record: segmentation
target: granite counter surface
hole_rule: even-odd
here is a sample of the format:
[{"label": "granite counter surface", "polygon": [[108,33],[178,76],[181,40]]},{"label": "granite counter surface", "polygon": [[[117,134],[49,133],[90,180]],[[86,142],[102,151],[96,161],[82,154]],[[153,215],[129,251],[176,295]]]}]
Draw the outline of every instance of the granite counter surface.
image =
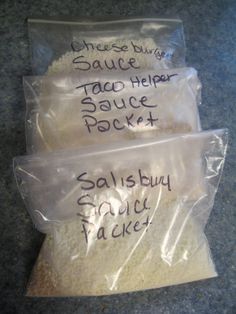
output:
[{"label": "granite counter surface", "polygon": [[[236,254],[235,250],[236,228],[235,220],[236,194],[236,58],[236,1],[198,0],[141,1],[137,0],[101,1],[96,0],[78,1],[74,0],[58,1],[54,0],[28,1],[21,0],[17,1],[3,0],[0,3],[0,30],[1,34],[0,59],[0,174],[0,313],[16,314],[41,313],[45,314],[100,313],[122,314],[129,313],[172,313],[204,313],[209,314],[236,313]],[[16,187],[12,171],[12,157],[25,154],[24,115],[25,108],[22,87],[22,75],[31,75],[27,34],[26,17],[34,15],[70,15],[75,16],[88,15],[161,15],[165,13],[176,14],[184,21],[187,50],[187,64],[196,68],[203,85],[202,103],[200,112],[203,129],[211,129],[225,127],[230,129],[230,139],[227,159],[212,213],[206,231],[219,277],[208,280],[160,289],[107,297],[47,299],[28,298],[24,296],[26,284],[43,239],[42,235],[34,229]]]}]

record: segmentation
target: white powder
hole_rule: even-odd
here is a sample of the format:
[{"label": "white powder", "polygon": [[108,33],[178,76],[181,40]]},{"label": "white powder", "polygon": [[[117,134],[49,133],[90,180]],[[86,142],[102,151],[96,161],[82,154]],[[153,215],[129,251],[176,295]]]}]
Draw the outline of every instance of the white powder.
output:
[{"label": "white powder", "polygon": [[[31,281],[29,284],[27,294],[30,295],[47,296],[60,295],[69,296],[110,294],[155,288],[203,279],[213,277],[217,275],[212,261],[210,257],[209,247],[204,236],[199,236],[199,231],[193,220],[189,221],[186,228],[182,233],[174,252],[177,259],[176,263],[170,265],[164,260],[161,251],[163,242],[163,229],[162,222],[166,227],[166,221],[172,222],[173,216],[168,213],[168,209],[163,208],[153,221],[153,226],[151,226],[139,243],[135,242],[134,238],[130,237],[122,242],[97,242],[85,256],[82,247],[81,228],[80,223],[75,221],[71,224],[62,226],[56,235],[55,241],[50,240],[48,236],[35,267]],[[48,261],[46,257],[51,254],[49,252],[53,252]],[[178,217],[183,219],[186,217]]]},{"label": "white powder", "polygon": [[[42,167],[33,172],[44,190],[34,189],[34,182],[28,186],[32,194],[31,205],[37,204],[50,211],[43,213],[53,221],[53,214],[60,215],[54,218],[67,220],[53,228],[53,235],[47,236],[32,275],[27,294],[34,296],[57,296],[100,295],[148,289],[188,282],[216,276],[215,268],[211,259],[208,245],[199,220],[195,216],[208,214],[209,207],[198,213],[191,208],[204,196],[206,186],[203,180],[200,155],[203,144],[198,141],[186,143],[177,141],[175,145],[156,150],[156,154],[144,151],[137,153],[134,149],[131,153],[132,157],[126,167],[122,167],[122,159],[116,158],[109,160],[103,157],[103,166],[99,166],[100,158],[95,159],[88,169],[94,169],[93,175],[104,175],[111,168],[121,176],[138,170],[137,164],[147,172],[162,173],[168,172],[175,178],[171,192],[164,188],[160,190],[159,194],[150,189],[139,186],[131,193],[126,189],[117,188],[99,191],[95,189],[95,195],[92,201],[98,204],[104,198],[112,203],[113,208],[127,199],[131,204],[136,199],[149,197],[151,224],[145,229],[117,239],[110,237],[105,240],[96,240],[96,231],[89,233],[90,240],[86,244],[85,235],[81,231],[81,218],[65,219],[74,213],[75,198],[78,191],[78,184],[74,187],[69,184],[76,174],[69,158],[54,159],[52,168],[57,169],[57,175],[43,160]],[[90,137],[83,130],[83,124],[78,108],[82,95],[71,92],[68,88],[68,78],[64,80],[46,77],[41,91],[39,112],[33,106],[34,117],[30,116],[31,126],[36,126],[30,144],[30,151],[55,150],[59,148],[74,148],[90,144],[114,142],[119,139],[130,139],[142,137],[157,136],[170,133],[191,132],[200,128],[197,106],[200,84],[193,69],[185,69],[182,73],[183,79],[169,88],[166,83],[152,93],[151,102],[158,101],[160,123],[154,128],[154,132],[140,130],[137,126],[131,132],[128,127],[123,134],[113,132],[108,135],[99,136],[99,131]],[[78,54],[69,51],[48,68],[49,75],[60,72],[71,73],[76,69],[72,61]],[[96,218],[94,222],[96,227],[105,226],[109,235],[114,222],[120,225],[138,217],[133,212],[126,216],[113,219],[108,215]],[[155,56],[140,55],[135,55],[140,68],[151,69],[156,62]],[[85,56],[90,63],[96,58],[103,64],[106,58],[116,59],[115,55],[91,52]],[[118,118],[117,112],[113,110],[108,119]],[[138,216],[140,221],[145,221],[146,213]],[[150,47],[155,43],[148,39],[146,44]],[[118,55],[127,59],[128,53]],[[102,118],[106,115],[102,112],[97,115]],[[144,88],[135,93],[144,93]],[[150,163],[144,162],[147,155]],[[58,199],[53,197],[59,192]],[[63,161],[68,160],[68,163],[63,165]],[[126,94],[132,93],[130,88]],[[191,168],[191,176],[187,174]],[[80,171],[84,168],[79,164]],[[26,172],[31,173],[30,167]],[[171,164],[170,168],[166,160]]]},{"label": "white powder", "polygon": [[[225,132],[220,130],[172,137],[158,141],[145,141],[146,145],[127,143],[123,146],[104,146],[106,151],[102,153],[102,148],[95,153],[90,154],[88,149],[79,153],[65,152],[33,157],[25,157],[19,161],[16,171],[21,178],[25,199],[27,188],[30,199],[29,204],[32,216],[40,211],[42,219],[37,216],[35,223],[40,229],[47,225],[53,234],[46,240],[33,274],[28,290],[28,295],[98,295],[147,289],[197,280],[217,276],[211,259],[208,245],[203,230],[212,206],[225,155]],[[140,168],[145,176],[158,176],[159,184],[152,187],[142,185],[137,175]],[[95,204],[95,209],[89,205],[83,205],[78,202],[81,194],[89,193],[89,202]],[[103,188],[99,187],[82,192],[83,188],[91,184],[91,179],[99,185],[103,182]],[[123,211],[127,200],[130,204],[129,213],[119,214],[119,210]],[[108,206],[102,207],[98,206],[104,201],[112,203],[112,214]],[[132,179],[136,184],[130,189],[125,186]],[[50,220],[62,223],[49,225]],[[147,197],[145,209],[141,207]],[[129,230],[124,232],[123,223]],[[81,176],[89,181],[80,181]],[[135,211],[135,200],[139,200]],[[135,155],[135,165],[131,163]],[[113,179],[109,171],[113,172]],[[103,180],[96,181],[103,176]]]},{"label": "white powder", "polygon": [[[24,84],[28,109],[26,126],[27,138],[27,147],[29,152],[46,151],[69,148],[76,148],[89,145],[107,143],[122,140],[128,140],[138,138],[156,137],[162,135],[174,133],[185,133],[200,130],[198,108],[201,86],[195,70],[191,68],[152,71],[145,71],[133,73],[116,73],[116,75],[105,73],[99,75],[91,74],[82,76],[77,74],[25,78]],[[119,91],[104,91],[104,85],[113,88]],[[161,76],[164,81],[157,82]],[[99,81],[100,91],[96,85]],[[141,104],[142,99],[146,100]]]},{"label": "white powder", "polygon": [[[88,69],[88,64],[84,63],[79,64],[73,63],[74,59],[80,56],[84,56],[74,61],[86,62],[89,63],[91,67],[88,71],[91,72],[97,71],[101,72],[101,68],[97,66],[93,67],[94,60],[98,60],[104,71],[109,70],[105,64],[105,60],[111,69],[113,62],[116,68],[116,69],[111,70],[116,72],[120,70],[118,63],[118,59],[121,58],[124,60],[124,64],[122,61],[122,67],[127,67],[127,61],[131,58],[135,57],[136,61],[134,65],[140,69],[138,70],[147,69],[153,69],[168,68],[171,62],[168,58],[157,58],[154,53],[157,48],[155,43],[153,39],[149,38],[144,38],[141,40],[137,40],[133,39],[132,43],[138,47],[142,47],[143,53],[135,53],[132,45],[130,40],[115,40],[116,45],[120,47],[124,46],[128,46],[128,51],[115,52],[114,50],[110,51],[101,52],[96,49],[92,51],[92,49],[79,52],[72,51],[68,51],[58,59],[53,61],[51,65],[48,68],[47,74],[50,75],[60,73],[70,73],[74,71],[79,72],[83,75],[86,71],[80,69]],[[103,45],[111,46],[112,42],[105,38],[102,38]],[[92,42],[95,47],[98,44],[95,39],[90,39],[89,42]],[[147,51],[154,52],[152,53],[144,53]],[[135,69],[130,67],[129,70]]]},{"label": "white powder", "polygon": [[104,61],[108,63],[112,60],[117,63],[119,58],[123,58],[125,62],[130,58],[135,58],[138,63],[146,68],[154,65],[158,68],[170,68],[184,66],[185,62],[185,46],[182,21],[178,19],[140,18],[132,18],[127,17],[104,21],[95,19],[77,20],[60,20],[28,19],[32,59],[32,65],[35,73],[45,73],[48,69],[48,73],[57,73],[62,71],[71,72],[74,68],[69,60],[72,55],[71,61],[78,57],[85,62]]}]

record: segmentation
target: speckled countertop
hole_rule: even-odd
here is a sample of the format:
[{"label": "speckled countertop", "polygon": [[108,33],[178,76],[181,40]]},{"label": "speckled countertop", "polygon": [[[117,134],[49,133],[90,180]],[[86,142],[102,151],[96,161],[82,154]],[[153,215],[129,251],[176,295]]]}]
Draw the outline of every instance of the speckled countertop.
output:
[{"label": "speckled countertop", "polygon": [[[236,259],[235,244],[236,234],[235,230],[236,184],[236,16],[236,2],[224,0],[193,1],[185,0],[153,1],[126,0],[108,1],[94,0],[78,1],[74,0],[58,1],[47,1],[1,0],[0,5],[0,29],[1,33],[0,56],[0,176],[0,313],[24,314],[31,313],[55,314],[80,313],[143,313],[207,313],[236,313]],[[24,120],[24,103],[22,87],[22,76],[31,74],[30,66],[26,22],[26,17],[36,15],[126,15],[164,14],[166,13],[176,14],[184,20],[187,50],[187,63],[197,69],[203,84],[203,103],[200,109],[202,125],[204,129],[227,127],[230,129],[230,143],[223,176],[220,184],[215,203],[206,231],[211,247],[214,260],[219,274],[218,278],[166,288],[109,297],[89,298],[36,299],[24,297],[26,284],[43,239],[42,235],[34,229],[17,190],[12,173],[12,157],[25,153]]]}]

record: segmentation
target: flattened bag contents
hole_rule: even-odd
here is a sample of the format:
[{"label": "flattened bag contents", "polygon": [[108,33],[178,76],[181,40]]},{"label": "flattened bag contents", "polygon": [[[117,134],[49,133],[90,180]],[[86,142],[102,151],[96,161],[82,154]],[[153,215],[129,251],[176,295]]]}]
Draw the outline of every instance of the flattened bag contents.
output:
[{"label": "flattened bag contents", "polygon": [[155,137],[166,134],[192,132],[200,130],[198,107],[201,97],[201,85],[198,79],[196,70],[192,68],[183,68],[157,71],[146,71],[127,74],[120,73],[115,76],[107,73],[80,76],[76,74],[39,77],[24,77],[24,88],[27,107],[26,126],[27,150],[30,152],[51,151],[59,149],[75,148],[95,144],[109,143],[121,140],[140,138]]},{"label": "flattened bag contents", "polygon": [[70,73],[74,71],[83,75],[87,72],[96,72],[109,71],[114,73],[118,71],[127,71],[149,69],[158,69],[180,67],[185,66],[185,46],[182,21],[178,19],[152,18],[110,18],[103,20],[96,18],[58,20],[53,18],[49,19],[28,19],[28,28],[29,32],[32,66],[33,70],[36,75],[62,73]]}]

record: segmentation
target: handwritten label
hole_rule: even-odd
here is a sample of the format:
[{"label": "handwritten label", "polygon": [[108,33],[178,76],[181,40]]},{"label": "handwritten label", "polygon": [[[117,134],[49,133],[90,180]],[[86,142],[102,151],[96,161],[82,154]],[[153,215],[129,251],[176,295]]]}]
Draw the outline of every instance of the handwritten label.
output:
[{"label": "handwritten label", "polygon": [[[76,70],[84,71],[95,70],[106,70],[115,71],[113,70],[125,71],[133,69],[140,69],[141,67],[136,57],[138,55],[149,56],[153,56],[155,60],[161,61],[163,59],[171,59],[173,56],[173,52],[164,51],[157,47],[147,47],[139,42],[131,41],[127,40],[125,44],[115,42],[102,44],[98,43],[89,42],[85,40],[79,41],[71,41],[71,48],[73,52],[78,54],[72,61],[73,65]],[[89,60],[86,55],[93,51],[101,54],[113,53],[114,58],[100,58]],[[118,56],[122,53],[122,57]],[[127,54],[130,55],[126,57]],[[128,57],[131,55],[133,57]],[[117,59],[116,54],[118,57]]]},{"label": "handwritten label", "polygon": [[[143,195],[141,199],[133,199],[118,200],[119,206],[115,200],[112,202],[109,200],[100,201],[99,204],[95,203],[96,196],[94,197],[90,194],[94,192],[99,194],[98,190],[104,190],[118,188],[132,189],[136,187],[149,187],[150,189],[163,188],[167,189],[167,191],[171,191],[171,182],[170,175],[160,176],[149,175],[141,169],[138,169],[137,173],[124,176],[117,176],[112,170],[105,176],[94,178],[89,177],[88,172],[84,172],[77,176],[77,180],[80,184],[81,191],[86,191],[76,200],[80,211],[76,214],[80,217],[82,226],[82,231],[86,244],[91,240],[98,240],[117,239],[132,235],[134,233],[147,231],[149,226],[152,224],[151,218],[153,209],[151,208],[149,198]],[[107,220],[112,222],[107,224],[103,225]]]},{"label": "handwritten label", "polygon": [[[172,74],[152,75],[148,75],[145,77],[141,77],[137,75],[132,76],[126,81],[119,80],[115,81],[107,81],[103,82],[99,81],[89,82],[74,87],[85,95],[83,99],[82,97],[80,109],[85,126],[88,133],[93,134],[95,130],[96,132],[103,133],[111,131],[116,132],[120,132],[126,129],[134,130],[139,127],[141,127],[143,131],[146,128],[150,129],[156,126],[158,119],[157,113],[152,111],[159,106],[155,103],[150,102],[149,97],[144,94],[138,96],[138,92],[133,94],[132,90],[141,88],[145,91],[146,86],[156,88],[163,83],[169,82],[179,74],[175,73]],[[109,112],[115,109],[116,117],[107,119],[106,118],[106,112]],[[104,115],[102,119],[98,119],[97,112],[104,112]],[[104,98],[98,100],[96,96],[100,95]],[[117,112],[121,112],[117,118]]]}]

